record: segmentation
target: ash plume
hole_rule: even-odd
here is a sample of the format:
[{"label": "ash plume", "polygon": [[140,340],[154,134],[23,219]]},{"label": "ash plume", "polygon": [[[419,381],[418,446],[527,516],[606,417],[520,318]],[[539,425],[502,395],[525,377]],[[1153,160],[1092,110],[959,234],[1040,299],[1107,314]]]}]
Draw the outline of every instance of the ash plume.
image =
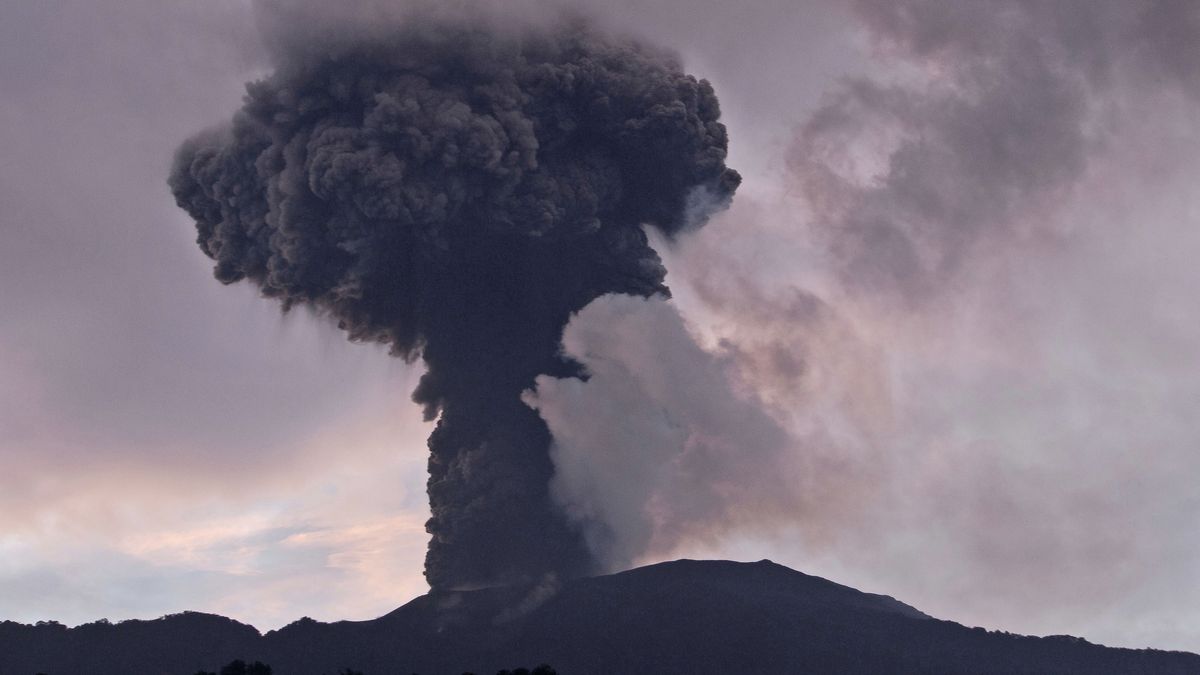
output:
[{"label": "ash plume", "polygon": [[410,16],[401,26],[352,38],[279,40],[274,73],[248,85],[244,104],[226,128],[193,137],[179,149],[169,182],[178,204],[195,219],[200,249],[215,261],[215,277],[226,285],[247,279],[285,307],[308,306],[333,319],[351,340],[385,343],[398,358],[423,360],[428,369],[412,397],[437,424],[429,440],[430,543],[424,574],[435,589],[581,575],[596,568],[582,535],[550,498],[550,435],[544,421],[520,399],[540,375],[580,377],[582,367],[559,352],[563,329],[571,315],[602,294],[665,295],[664,268],[641,227],[651,225],[670,237],[687,225],[687,204],[695,192],[726,204],[741,178],[725,165],[727,139],[712,86],[685,73],[673,54],[598,33],[577,19],[535,29]]}]

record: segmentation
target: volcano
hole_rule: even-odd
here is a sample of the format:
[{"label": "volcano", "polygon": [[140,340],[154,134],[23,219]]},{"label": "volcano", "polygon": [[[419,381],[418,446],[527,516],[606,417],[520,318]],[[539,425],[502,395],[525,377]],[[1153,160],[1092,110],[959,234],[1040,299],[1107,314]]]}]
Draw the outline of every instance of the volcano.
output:
[{"label": "volcano", "polygon": [[510,587],[430,592],[375,620],[324,623],[305,618],[264,635],[252,627],[220,616],[187,612],[149,621],[99,622],[68,628],[53,622],[32,626],[8,622],[0,623],[0,674],[126,675],[133,672],[190,675],[202,670],[214,672],[231,660],[262,661],[282,675],[316,675],[352,669],[369,675],[403,673],[430,675],[495,672],[500,669],[547,662],[563,675],[769,673],[1056,673],[1153,673],[1157,675],[1200,673],[1200,654],[1109,648],[1070,636],[1031,637],[969,627],[933,618],[891,597],[865,593],[764,560],[754,563],[678,560],[611,575]]}]

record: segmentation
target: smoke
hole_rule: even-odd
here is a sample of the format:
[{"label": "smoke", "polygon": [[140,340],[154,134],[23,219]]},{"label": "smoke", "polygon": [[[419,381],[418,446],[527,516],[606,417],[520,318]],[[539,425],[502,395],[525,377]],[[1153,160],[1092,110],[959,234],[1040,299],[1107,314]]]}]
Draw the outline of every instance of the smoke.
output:
[{"label": "smoke", "polygon": [[579,364],[560,354],[559,343],[568,317],[602,294],[665,295],[664,270],[642,227],[649,224],[669,238],[685,227],[689,196],[698,189],[727,204],[741,178],[725,166],[727,139],[712,86],[685,74],[674,55],[647,45],[600,34],[577,18],[524,28],[409,11],[400,24],[369,22],[323,31],[286,15],[268,28],[276,70],[248,86],[244,105],[226,127],[191,138],[179,149],[169,182],[178,204],[196,220],[200,249],[215,261],[215,277],[226,285],[247,279],[287,308],[307,306],[337,322],[352,340],[387,344],[396,356],[428,366],[413,398],[437,424],[429,442],[430,545],[424,570],[431,587],[448,588],[585,574],[596,566],[581,534],[550,498],[550,435],[543,420],[519,399],[539,375],[578,377]]},{"label": "smoke", "polygon": [[573,319],[564,338],[564,350],[588,368],[588,381],[539,377],[537,390],[526,397],[547,421],[554,435],[554,494],[584,527],[590,545],[613,570],[627,567],[649,551],[664,552],[686,538],[698,536],[738,508],[753,514],[754,495],[787,495],[785,477],[777,473],[775,481],[755,485],[755,466],[778,464],[779,453],[788,447],[786,434],[753,399],[733,397],[725,363],[693,343],[678,313],[666,303],[612,295],[595,302]]},{"label": "smoke", "polygon": [[[715,542],[727,535],[774,534],[794,524],[799,514],[824,513],[831,521],[863,502],[855,487],[862,479],[845,461],[847,450],[807,413],[776,408],[767,392],[746,386],[743,355],[730,344],[704,349],[676,308],[663,300],[612,295],[596,300],[572,320],[564,336],[564,351],[587,367],[588,381],[542,376],[526,398],[545,418],[554,436],[553,456],[556,470],[551,492],[584,529],[589,545],[612,571],[678,553],[681,546]],[[798,533],[810,539],[825,535],[815,529]],[[798,424],[791,413],[807,418]]]},{"label": "smoke", "polygon": [[[1045,383],[1056,345],[1033,310],[1052,297],[1053,282],[1031,299],[1019,274],[1060,265],[1085,238],[1106,239],[1107,218],[1079,217],[1080,197],[1113,190],[1096,176],[1114,163],[1145,161],[1132,126],[1153,134],[1172,98],[1196,96],[1198,5],[1178,2],[942,2],[865,0],[853,3],[854,16],[887,66],[842,81],[804,117],[797,111],[780,196],[746,193],[697,237],[681,242],[668,261],[685,316],[651,302],[606,297],[579,314],[566,330],[565,347],[593,376],[585,382],[542,377],[530,398],[550,425],[555,440],[555,495],[584,526],[590,542],[614,568],[702,549],[724,552],[769,529],[788,532],[787,547],[813,557],[835,538],[846,561],[889,547],[908,556],[909,535],[946,549],[945,559],[973,570],[962,579],[1018,579],[1034,565],[993,555],[980,562],[969,548],[1004,529],[1004,543],[1041,529],[1059,537],[1092,528],[1061,514],[1100,499],[1048,469],[1036,479],[1023,479],[1022,461],[1078,466],[1068,451],[1046,441],[1063,421],[1050,422],[1064,407],[1004,400],[1009,389],[1052,390],[1067,401],[1093,395],[1081,384]],[[1157,109],[1147,125],[1129,114],[1133,105]],[[1058,548],[1064,562],[1087,546]],[[1011,441],[1034,427],[1046,435]]]},{"label": "smoke", "polygon": [[814,210],[814,229],[831,250],[845,284],[911,301],[930,295],[960,273],[977,249],[1038,235],[1039,216],[1059,202],[1085,168],[1089,141],[1083,123],[1086,107],[1086,81],[1076,69],[1066,68],[1061,42],[1039,40],[1042,23],[1004,2],[989,7],[965,2],[941,11],[916,3],[887,4],[862,2],[857,6],[881,46],[924,65],[933,76],[912,85],[886,83],[864,78],[851,80],[803,124],[791,161],[798,183]]},{"label": "smoke", "polygon": [[812,233],[832,253],[844,286],[913,305],[943,292],[984,257],[1057,242],[1068,235],[1054,219],[1086,174],[1093,156],[1104,149],[1112,122],[1106,103],[1117,81],[1143,80],[1134,88],[1173,88],[1200,95],[1195,73],[1200,57],[1195,38],[1200,15],[1194,2],[1091,2],[1075,0],[1047,3],[1026,1],[941,3],[922,0],[857,0],[852,7],[881,55],[903,62],[911,71],[892,79],[852,77],[803,123],[789,158],[794,180],[813,211]]}]

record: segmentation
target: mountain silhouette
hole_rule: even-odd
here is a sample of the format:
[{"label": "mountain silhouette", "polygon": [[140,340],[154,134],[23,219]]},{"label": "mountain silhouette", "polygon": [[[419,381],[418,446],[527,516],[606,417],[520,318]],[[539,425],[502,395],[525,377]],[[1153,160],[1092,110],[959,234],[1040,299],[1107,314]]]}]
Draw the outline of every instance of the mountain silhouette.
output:
[{"label": "mountain silhouette", "polygon": [[1200,654],[1108,648],[1069,636],[1030,637],[973,628],[933,618],[890,597],[865,593],[764,560],[756,563],[678,560],[611,575],[567,581],[426,594],[381,617],[369,621],[324,623],[305,618],[263,635],[251,626],[218,616],[188,612],[149,621],[99,622],[68,628],[56,623],[0,623],[0,675],[128,675],[132,673],[194,675],[237,659],[269,663],[277,675],[335,674],[347,668],[370,675],[490,673],[520,665],[550,663],[561,675],[622,674],[836,673],[1173,674],[1200,674]]}]

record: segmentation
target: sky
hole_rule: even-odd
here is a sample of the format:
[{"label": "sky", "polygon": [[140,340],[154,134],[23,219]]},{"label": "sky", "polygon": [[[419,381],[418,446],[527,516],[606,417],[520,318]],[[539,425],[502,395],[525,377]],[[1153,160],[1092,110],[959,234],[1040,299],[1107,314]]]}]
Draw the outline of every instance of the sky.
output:
[{"label": "sky", "polygon": [[[730,164],[745,175],[732,207],[689,236],[655,242],[668,267],[673,301],[604,297],[582,311],[566,329],[563,348],[593,372],[589,382],[543,378],[526,396],[555,436],[553,494],[608,554],[611,569],[688,556],[774,561],[871,592],[889,594],[937,617],[1017,633],[1078,635],[1104,644],[1200,651],[1200,367],[1200,269],[1193,263],[1200,248],[1200,9],[1188,1],[984,2],[581,0],[577,7],[604,26],[678,51],[688,71],[713,81],[730,133]],[[306,615],[323,620],[375,618],[424,591],[426,439],[432,427],[409,397],[421,373],[376,345],[351,344],[330,324],[299,309],[286,315],[247,285],[219,285],[165,183],[174,150],[185,137],[230,117],[248,82],[270,68],[260,33],[278,3],[243,0],[0,0],[0,456],[0,618],[24,621],[150,618],[187,609],[220,613],[269,630]],[[546,9],[532,0],[505,6],[518,15]]]}]

